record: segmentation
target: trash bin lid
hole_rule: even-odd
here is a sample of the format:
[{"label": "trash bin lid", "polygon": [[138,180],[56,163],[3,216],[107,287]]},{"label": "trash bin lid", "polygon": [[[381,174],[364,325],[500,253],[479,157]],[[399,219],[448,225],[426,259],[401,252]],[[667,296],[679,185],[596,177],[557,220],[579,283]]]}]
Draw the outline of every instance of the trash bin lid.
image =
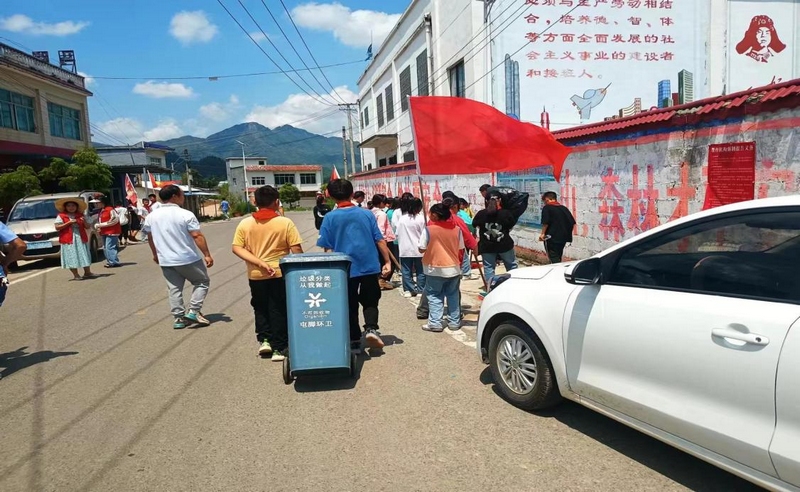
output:
[{"label": "trash bin lid", "polygon": [[330,262],[343,262],[352,263],[351,257],[342,253],[329,252],[331,253],[312,253],[294,254],[288,255],[281,259],[279,264],[282,265],[317,263]]}]

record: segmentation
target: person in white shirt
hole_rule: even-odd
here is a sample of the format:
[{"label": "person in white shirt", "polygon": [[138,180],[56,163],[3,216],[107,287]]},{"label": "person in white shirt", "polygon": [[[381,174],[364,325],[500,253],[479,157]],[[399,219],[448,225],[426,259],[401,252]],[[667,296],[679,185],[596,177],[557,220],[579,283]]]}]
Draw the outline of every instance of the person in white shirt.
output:
[{"label": "person in white shirt", "polygon": [[119,237],[119,242],[120,246],[126,246],[128,242],[129,231],[130,223],[130,215],[127,208],[122,205],[122,202],[116,202],[114,209],[118,216],[122,231]]},{"label": "person in white shirt", "polygon": [[154,194],[149,194],[148,196],[150,204],[150,212],[154,211],[161,207],[162,204],[158,201],[156,195]]},{"label": "person in white shirt", "polygon": [[[425,290],[426,277],[423,268],[422,260],[423,254],[419,249],[420,240],[426,229],[426,222],[422,212],[423,206],[422,200],[418,198],[408,198],[401,201],[401,214],[395,213],[392,220],[396,223],[396,233],[400,258],[403,289],[403,297],[415,297]],[[414,281],[413,273],[416,273],[416,281]]]},{"label": "person in white shirt", "polygon": [[[200,230],[200,224],[192,212],[181,208],[185,200],[185,195],[178,186],[169,185],[161,189],[159,194],[163,205],[149,214],[145,220],[143,230],[149,237],[149,243],[155,262],[160,265],[169,290],[169,300],[174,320],[173,329],[184,329],[189,322],[207,326],[211,322],[202,315],[201,310],[208,292],[210,282],[207,269],[214,265],[205,237]],[[188,313],[184,307],[183,288],[187,280],[193,287]]]}]

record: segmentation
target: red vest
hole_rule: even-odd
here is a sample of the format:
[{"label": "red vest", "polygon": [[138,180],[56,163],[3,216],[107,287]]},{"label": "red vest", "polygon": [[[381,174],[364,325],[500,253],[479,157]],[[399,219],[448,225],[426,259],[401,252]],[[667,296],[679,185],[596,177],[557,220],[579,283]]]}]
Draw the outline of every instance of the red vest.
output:
[{"label": "red vest", "polygon": [[[122,234],[122,229],[119,223],[111,226],[105,227],[100,228],[100,234],[104,236],[118,236]],[[104,223],[110,221],[113,213],[114,213],[114,208],[109,206],[103,209],[100,213],[98,219],[100,223]]]},{"label": "red vest", "polygon": [[[63,228],[59,232],[59,244],[73,244],[73,226]],[[77,225],[79,229],[81,240],[84,244],[88,242],[88,236],[86,232],[84,218],[80,215],[76,215]],[[60,213],[59,216],[65,224],[66,223],[71,220],[71,217],[65,213]]]}]

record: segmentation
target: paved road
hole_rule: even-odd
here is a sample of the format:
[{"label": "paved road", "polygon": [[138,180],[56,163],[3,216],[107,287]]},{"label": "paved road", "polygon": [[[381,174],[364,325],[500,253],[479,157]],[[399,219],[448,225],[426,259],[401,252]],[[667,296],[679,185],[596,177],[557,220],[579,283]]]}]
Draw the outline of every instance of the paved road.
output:
[{"label": "paved road", "polygon": [[[522,412],[502,401],[494,392],[487,369],[477,360],[468,332],[459,338],[422,332],[410,304],[395,291],[386,293],[381,305],[382,329],[388,344],[382,357],[361,357],[358,380],[326,379],[283,385],[280,364],[258,359],[243,264],[228,251],[235,222],[206,225],[205,229],[216,263],[212,270],[212,288],[204,312],[215,323],[204,329],[173,331],[163,280],[145,245],[130,246],[120,254],[125,268],[99,272],[106,277],[84,282],[68,282],[69,274],[48,264],[34,263],[15,275],[8,302],[0,311],[0,437],[0,490],[139,490],[143,491],[210,490],[514,490],[749,490],[753,488],[733,476],[576,405],[566,404],[543,416]],[[316,238],[309,212],[295,216],[309,248]]]}]

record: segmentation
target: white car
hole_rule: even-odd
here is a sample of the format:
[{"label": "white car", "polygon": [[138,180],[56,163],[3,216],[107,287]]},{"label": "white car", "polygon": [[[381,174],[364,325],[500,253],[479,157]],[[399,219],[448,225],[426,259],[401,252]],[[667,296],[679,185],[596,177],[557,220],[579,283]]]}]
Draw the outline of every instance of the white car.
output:
[{"label": "white car", "polygon": [[478,326],[478,349],[483,362],[489,364],[497,388],[508,401],[522,409],[537,410],[552,406],[566,397],[757,484],[775,490],[800,490],[800,195],[739,203],[701,212],[652,229],[584,261],[519,269],[496,278],[482,305]]}]

